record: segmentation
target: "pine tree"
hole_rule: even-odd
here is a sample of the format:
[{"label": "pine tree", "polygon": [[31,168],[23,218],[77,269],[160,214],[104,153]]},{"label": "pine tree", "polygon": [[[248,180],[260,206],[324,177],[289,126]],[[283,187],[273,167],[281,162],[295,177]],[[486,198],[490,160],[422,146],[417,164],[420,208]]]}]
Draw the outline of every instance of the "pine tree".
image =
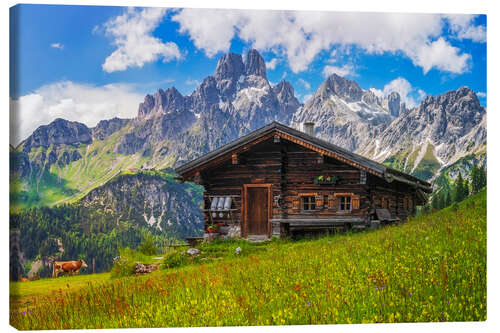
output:
[{"label": "pine tree", "polygon": [[465,193],[464,182],[461,173],[459,172],[455,187],[455,202],[461,202],[464,198],[465,200]]},{"label": "pine tree", "polygon": [[480,171],[477,165],[474,165],[474,166],[471,171],[471,179],[472,193],[477,193],[480,189],[480,183],[481,179]]},{"label": "pine tree", "polygon": [[438,205],[439,209],[443,209],[445,206],[445,202],[444,193],[442,190],[439,192],[438,199]]},{"label": "pine tree", "polygon": [[439,193],[436,193],[433,197],[431,204],[432,210],[438,210],[439,208]]},{"label": "pine tree", "polygon": [[450,191],[451,190],[447,191],[445,198],[445,202],[444,204],[445,206],[443,207],[447,207],[451,205],[452,201],[451,194],[450,195]]},{"label": "pine tree", "polygon": [[486,186],[486,174],[485,170],[483,166],[479,167],[476,164],[471,171],[471,189],[472,193],[476,193]]},{"label": "pine tree", "polygon": [[479,189],[486,187],[487,183],[487,176],[485,168],[482,165],[479,169]]}]

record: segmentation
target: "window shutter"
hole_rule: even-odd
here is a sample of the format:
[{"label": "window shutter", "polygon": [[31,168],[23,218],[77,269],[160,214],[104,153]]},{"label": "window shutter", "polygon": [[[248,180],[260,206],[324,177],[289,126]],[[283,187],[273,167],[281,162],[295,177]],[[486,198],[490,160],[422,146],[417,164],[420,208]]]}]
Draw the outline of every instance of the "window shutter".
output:
[{"label": "window shutter", "polygon": [[358,195],[353,195],[351,198],[352,207],[353,211],[355,209],[359,209],[360,205],[360,196]]},{"label": "window shutter", "polygon": [[292,201],[292,209],[295,211],[299,211],[300,207],[300,198],[298,197],[294,197]]},{"label": "window shutter", "polygon": [[329,195],[328,198],[328,208],[331,210],[336,210],[337,205],[336,198],[334,195]]},{"label": "window shutter", "polygon": [[324,200],[323,195],[317,195],[315,196],[316,206],[316,210],[322,210],[323,208],[324,202],[323,202]]}]

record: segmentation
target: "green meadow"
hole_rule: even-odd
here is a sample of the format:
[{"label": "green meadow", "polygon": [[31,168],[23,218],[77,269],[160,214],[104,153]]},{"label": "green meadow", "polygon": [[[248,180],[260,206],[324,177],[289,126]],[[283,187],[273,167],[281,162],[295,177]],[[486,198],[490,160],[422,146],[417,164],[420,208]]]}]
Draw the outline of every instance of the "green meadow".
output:
[{"label": "green meadow", "polygon": [[[486,191],[482,191],[459,204],[427,215],[418,216],[401,225],[385,227],[377,230],[298,241],[273,241],[253,245],[242,241],[218,242],[200,247],[201,252],[196,258],[173,260],[174,253],[165,254],[165,266],[149,275],[114,278],[107,274],[86,275],[28,282],[11,283],[11,300],[10,323],[18,329],[45,329],[208,326],[327,324],[344,323],[471,321],[486,321]],[[233,253],[237,246],[243,248],[240,255]],[[177,256],[186,249],[177,249]]]}]

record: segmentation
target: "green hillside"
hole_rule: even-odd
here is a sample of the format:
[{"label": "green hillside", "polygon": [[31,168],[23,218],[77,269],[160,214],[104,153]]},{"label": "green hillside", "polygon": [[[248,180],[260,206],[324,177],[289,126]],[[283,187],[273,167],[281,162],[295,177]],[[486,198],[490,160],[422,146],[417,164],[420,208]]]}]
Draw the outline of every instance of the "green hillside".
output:
[{"label": "green hillside", "polygon": [[[140,168],[151,158],[138,153],[131,155],[124,155],[114,152],[114,148],[118,139],[129,127],[125,127],[103,140],[95,140],[90,145],[80,144],[78,148],[70,145],[62,145],[59,150],[70,153],[76,150],[83,157],[75,161],[67,163],[52,163],[50,167],[46,166],[49,154],[56,147],[52,145],[47,148],[43,147],[36,148],[28,154],[30,161],[36,161],[44,167],[43,171],[36,170],[27,177],[20,178],[11,174],[11,209],[17,211],[24,208],[29,208],[37,206],[48,206],[73,201],[83,196],[93,189],[102,185],[120,173],[132,169]],[[14,154],[19,154],[23,147],[19,147],[15,152],[11,152],[11,161]],[[60,156],[64,154],[59,151]]]},{"label": "green hillside", "polygon": [[[371,231],[296,242],[272,241],[262,245],[260,250],[249,254],[252,249],[244,248],[241,257],[235,256],[233,246],[226,247],[227,254],[221,260],[198,260],[199,263],[176,269],[162,269],[150,275],[112,279],[94,284],[89,282],[89,287],[71,291],[71,283],[65,280],[60,292],[34,298],[35,304],[28,308],[20,306],[11,308],[10,319],[12,325],[19,329],[214,326],[315,324],[348,323],[454,321],[486,321],[486,191],[484,190],[459,204],[431,214],[416,217],[404,224]],[[21,289],[32,282],[11,284]],[[210,251],[202,248],[201,258],[209,256]]]},{"label": "green hillside", "polygon": [[[390,157],[383,161],[383,164],[403,172],[409,173],[423,180],[429,180],[436,175],[441,165],[435,156],[434,152],[435,148],[432,144],[430,144],[419,146],[411,152],[411,146],[398,152],[398,153]],[[423,155],[416,166],[418,156],[422,154]],[[425,152],[421,150],[425,148]]]}]

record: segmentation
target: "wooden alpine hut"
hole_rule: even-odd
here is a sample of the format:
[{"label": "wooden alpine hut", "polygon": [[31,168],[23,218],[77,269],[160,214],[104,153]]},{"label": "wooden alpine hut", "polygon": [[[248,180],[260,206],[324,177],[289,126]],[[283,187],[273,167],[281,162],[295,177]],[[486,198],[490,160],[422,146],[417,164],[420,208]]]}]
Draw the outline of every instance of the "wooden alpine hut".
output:
[{"label": "wooden alpine hut", "polygon": [[416,211],[416,206],[425,204],[432,189],[429,183],[346,150],[314,136],[314,123],[303,123],[305,132],[275,122],[265,126],[183,165],[175,169],[181,181],[191,181],[204,187],[204,203],[205,237],[212,233],[234,237],[267,238],[273,235],[286,236],[291,233],[312,230],[325,230],[376,227],[381,224],[405,220]]}]

